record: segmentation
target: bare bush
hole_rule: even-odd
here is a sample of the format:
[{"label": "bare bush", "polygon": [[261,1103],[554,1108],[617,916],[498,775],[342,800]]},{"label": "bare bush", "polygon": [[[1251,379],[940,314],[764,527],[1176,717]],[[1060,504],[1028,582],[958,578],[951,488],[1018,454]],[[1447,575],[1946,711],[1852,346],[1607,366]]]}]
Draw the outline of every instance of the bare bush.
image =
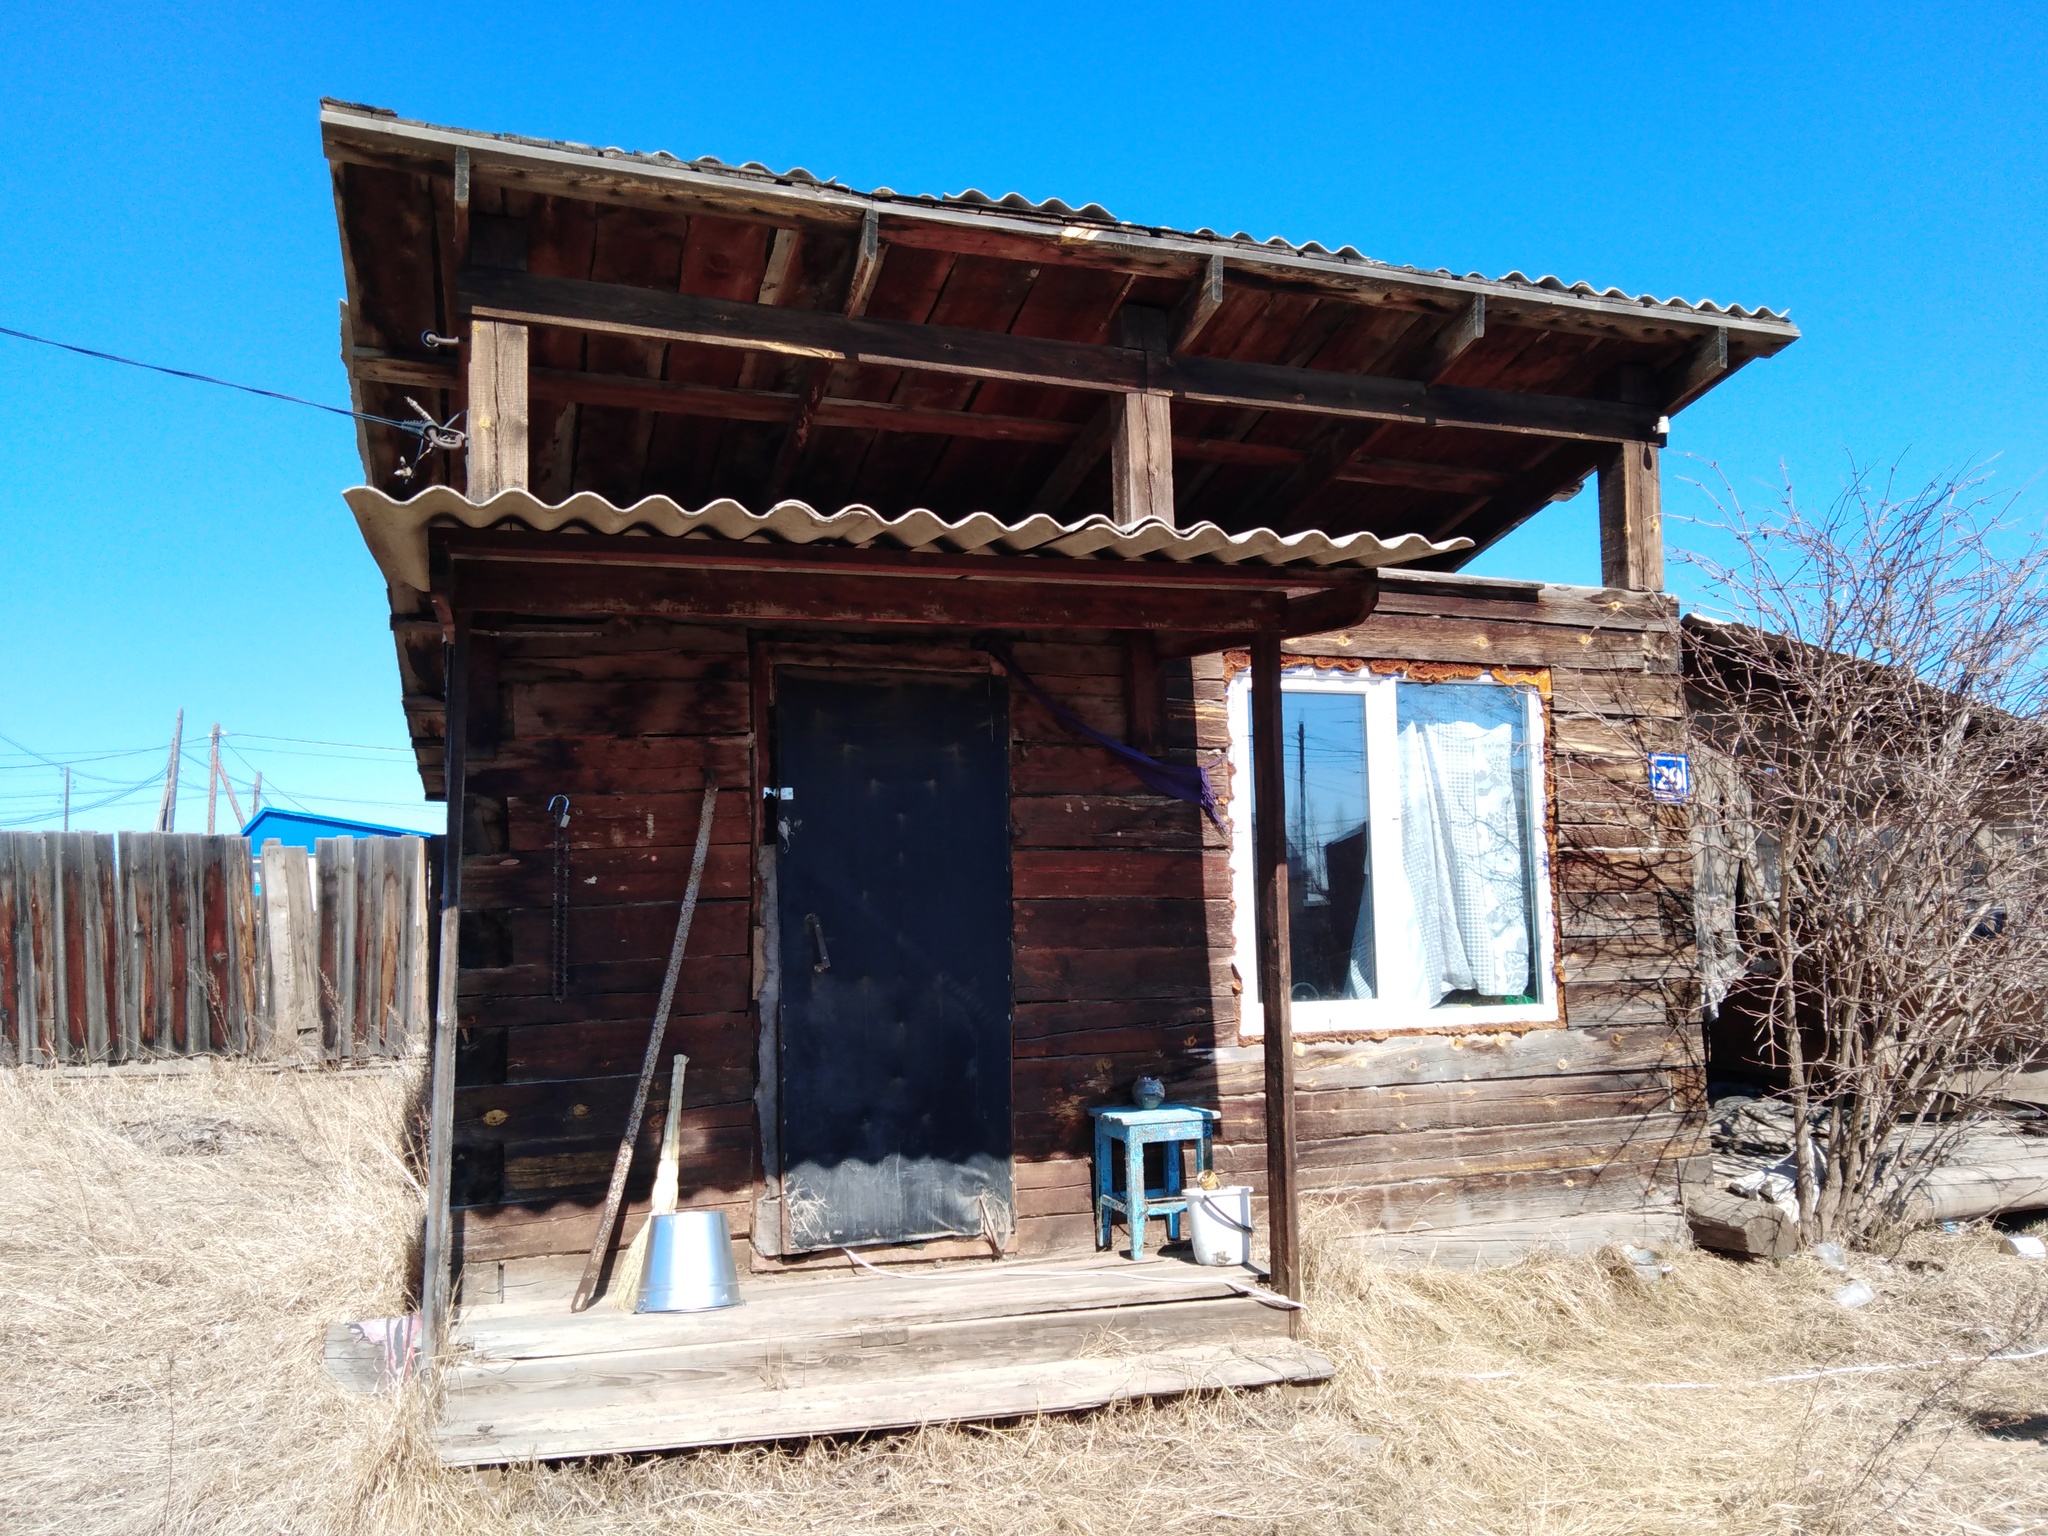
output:
[{"label": "bare bush", "polygon": [[1686,556],[1725,595],[1730,623],[1687,622],[1689,688],[1693,691],[1704,894],[1702,948],[1710,1004],[1727,992],[1752,1011],[1789,1081],[1802,1238],[1856,1240],[1913,1209],[1914,1196],[2015,1073],[2043,1056],[2042,1000],[2048,989],[2048,853],[2040,837],[2048,784],[2048,547],[1967,475],[1939,480],[1907,495],[1859,474],[1824,513],[1808,513],[1788,488],[1775,508],[1753,515],[1729,489],[1716,499],[1737,554],[1730,564]]}]

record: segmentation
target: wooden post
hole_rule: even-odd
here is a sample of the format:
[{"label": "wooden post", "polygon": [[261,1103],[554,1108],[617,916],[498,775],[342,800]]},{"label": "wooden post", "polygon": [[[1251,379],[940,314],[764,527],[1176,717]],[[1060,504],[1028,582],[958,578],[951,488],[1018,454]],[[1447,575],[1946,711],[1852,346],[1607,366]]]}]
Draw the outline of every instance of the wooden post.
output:
[{"label": "wooden post", "polygon": [[1298,1299],[1301,1291],[1296,1163],[1293,1042],[1291,1024],[1291,964],[1281,688],[1281,636],[1267,631],[1253,638],[1251,683],[1258,985],[1262,1004],[1269,1229],[1273,1285],[1284,1295]]},{"label": "wooden post", "polygon": [[466,495],[472,502],[484,502],[506,489],[525,489],[529,484],[529,332],[523,325],[481,320],[473,322],[470,337],[466,429],[468,434]]},{"label": "wooden post", "polygon": [[1599,467],[1598,491],[1603,583],[1606,587],[1637,591],[1662,591],[1664,583],[1658,449],[1654,444],[1631,442],[1623,445]]},{"label": "wooden post", "polygon": [[447,653],[447,703],[444,739],[447,819],[441,897],[437,1006],[432,1038],[428,1148],[429,1174],[422,1259],[420,1364],[423,1372],[431,1372],[445,1335],[450,1292],[452,1143],[455,1054],[458,1014],[460,879],[465,813],[465,764],[467,681],[470,641],[467,619],[458,619]]},{"label": "wooden post", "polygon": [[[1113,521],[1124,528],[1154,517],[1172,527],[1174,515],[1170,401],[1167,395],[1139,392],[1117,396],[1111,438]],[[1158,311],[1128,305],[1120,312],[1123,346],[1162,356],[1168,351],[1167,317]]]},{"label": "wooden post", "polygon": [[167,833],[175,830],[175,823],[179,768],[182,746],[182,707],[177,712],[167,767],[166,784],[161,798],[155,831]]}]

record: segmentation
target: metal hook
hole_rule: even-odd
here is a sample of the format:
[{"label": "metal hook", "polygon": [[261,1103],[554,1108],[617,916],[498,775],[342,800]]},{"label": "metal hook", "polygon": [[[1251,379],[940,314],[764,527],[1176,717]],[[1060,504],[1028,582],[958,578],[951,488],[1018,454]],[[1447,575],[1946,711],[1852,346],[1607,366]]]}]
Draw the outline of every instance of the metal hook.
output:
[{"label": "metal hook", "polygon": [[450,349],[460,349],[460,338],[440,335],[430,329],[420,332],[420,340],[429,350]]}]

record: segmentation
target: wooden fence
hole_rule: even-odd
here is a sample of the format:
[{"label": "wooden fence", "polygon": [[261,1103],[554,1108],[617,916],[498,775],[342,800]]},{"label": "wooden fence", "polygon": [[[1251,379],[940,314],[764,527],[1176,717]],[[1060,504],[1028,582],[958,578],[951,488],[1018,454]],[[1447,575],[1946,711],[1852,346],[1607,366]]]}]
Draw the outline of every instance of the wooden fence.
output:
[{"label": "wooden fence", "polygon": [[0,832],[0,1061],[28,1064],[111,1062],[207,1054],[342,1058],[399,1053],[424,1028],[428,974],[425,841],[414,837],[321,840],[310,863],[305,850],[266,846],[260,894],[248,842],[236,836]]}]

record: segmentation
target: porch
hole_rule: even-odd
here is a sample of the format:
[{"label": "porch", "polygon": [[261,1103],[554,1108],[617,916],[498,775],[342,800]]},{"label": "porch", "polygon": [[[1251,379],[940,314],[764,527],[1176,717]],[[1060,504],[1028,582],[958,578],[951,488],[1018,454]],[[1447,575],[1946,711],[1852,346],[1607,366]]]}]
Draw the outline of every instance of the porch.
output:
[{"label": "porch", "polygon": [[1289,1336],[1295,1307],[1264,1288],[1264,1274],[1250,1269],[1206,1269],[1170,1255],[1142,1265],[1105,1255],[1039,1263],[1004,1261],[745,1277],[741,1305],[714,1312],[639,1315],[614,1310],[607,1299],[580,1315],[568,1312],[566,1279],[541,1261],[507,1266],[500,1299],[462,1306],[452,1323],[437,1444],[445,1463],[464,1465],[688,1448],[1087,1409],[1122,1400],[1203,1390],[1322,1382],[1333,1374],[1330,1360]]}]

